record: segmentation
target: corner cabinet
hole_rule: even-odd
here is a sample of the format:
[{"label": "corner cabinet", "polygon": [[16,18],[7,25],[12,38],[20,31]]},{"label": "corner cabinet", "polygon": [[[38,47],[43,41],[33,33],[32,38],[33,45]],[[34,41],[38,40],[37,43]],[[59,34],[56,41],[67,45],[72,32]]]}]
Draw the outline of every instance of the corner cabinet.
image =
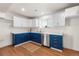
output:
[{"label": "corner cabinet", "polygon": [[61,35],[50,35],[50,46],[51,48],[55,48],[61,50],[63,50],[63,36]]},{"label": "corner cabinet", "polygon": [[41,43],[41,34],[39,33],[32,33],[30,34],[31,36],[31,41],[38,43]]},{"label": "corner cabinet", "polygon": [[21,33],[19,34],[12,34],[13,40],[13,45],[17,45],[30,40],[29,33]]}]

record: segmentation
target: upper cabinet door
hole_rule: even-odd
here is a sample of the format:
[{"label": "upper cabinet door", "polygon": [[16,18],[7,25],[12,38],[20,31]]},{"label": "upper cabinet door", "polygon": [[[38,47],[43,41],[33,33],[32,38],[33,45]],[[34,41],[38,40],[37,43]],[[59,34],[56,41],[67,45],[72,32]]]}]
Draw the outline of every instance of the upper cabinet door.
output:
[{"label": "upper cabinet door", "polygon": [[74,6],[76,7],[73,7],[65,9],[65,17],[69,17],[78,16],[79,12],[79,6]]},{"label": "upper cabinet door", "polygon": [[65,26],[65,15],[64,11],[62,11],[55,14],[55,18],[56,16],[55,20],[57,20],[57,26]]},{"label": "upper cabinet door", "polygon": [[53,15],[50,15],[47,19],[47,27],[52,27],[57,26],[57,18],[56,20],[57,17]]},{"label": "upper cabinet door", "polygon": [[47,19],[47,27],[51,27],[60,26],[65,26],[65,16],[64,11],[60,11],[62,12],[58,12],[54,14]]},{"label": "upper cabinet door", "polygon": [[47,19],[39,19],[39,26],[40,28],[44,28],[47,27]]},{"label": "upper cabinet door", "polygon": [[36,19],[31,19],[31,27],[38,27],[38,23],[36,23]]},{"label": "upper cabinet door", "polygon": [[36,19],[36,27],[43,28],[45,28],[47,25],[47,19],[43,17]]},{"label": "upper cabinet door", "polygon": [[13,25],[15,27],[31,27],[32,25],[32,20],[27,19],[27,18],[15,17],[14,16],[13,22],[14,20]]},{"label": "upper cabinet door", "polygon": [[26,27],[26,19],[19,17],[14,17],[13,22],[14,20],[13,25],[15,27]]},{"label": "upper cabinet door", "polygon": [[44,16],[40,18],[36,19],[36,27],[44,28],[49,27],[61,26],[65,26],[65,16],[64,11],[60,11],[62,12],[59,12],[49,15]]}]

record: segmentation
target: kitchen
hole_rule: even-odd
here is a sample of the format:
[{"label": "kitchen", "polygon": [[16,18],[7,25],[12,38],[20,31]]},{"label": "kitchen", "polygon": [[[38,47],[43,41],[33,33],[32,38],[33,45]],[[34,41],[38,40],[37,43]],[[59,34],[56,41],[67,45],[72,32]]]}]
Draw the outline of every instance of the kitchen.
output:
[{"label": "kitchen", "polygon": [[[78,34],[79,35],[78,31],[79,27],[78,28],[79,22],[79,13],[78,15],[79,8],[79,4],[77,3],[23,3],[25,4],[21,3],[17,4],[18,3],[11,3],[13,4],[9,3],[7,4],[5,3],[4,3],[0,5],[0,7],[4,6],[2,7],[5,7],[0,9],[1,13],[0,11],[0,37],[1,35],[0,40],[0,47],[4,52],[4,48],[9,47],[11,46],[14,50],[15,49],[18,47],[18,48],[23,45],[25,46],[24,48],[31,51],[34,52],[35,50],[33,49],[39,49],[39,47],[35,48],[36,47],[31,47],[33,43],[35,45],[45,47],[47,50],[47,48],[51,50],[55,50],[56,52],[61,54],[62,52],[63,54],[64,49],[69,49],[70,53],[72,52],[70,51],[75,51],[75,54],[73,53],[70,55],[74,55],[76,54],[79,55],[77,51],[79,51],[79,43],[77,42],[79,42],[78,38],[79,38]],[[30,47],[26,48],[25,48],[27,45]],[[6,7],[8,8],[6,11]],[[28,44],[30,43],[32,43],[32,44]],[[57,7],[58,6],[60,7]]]}]

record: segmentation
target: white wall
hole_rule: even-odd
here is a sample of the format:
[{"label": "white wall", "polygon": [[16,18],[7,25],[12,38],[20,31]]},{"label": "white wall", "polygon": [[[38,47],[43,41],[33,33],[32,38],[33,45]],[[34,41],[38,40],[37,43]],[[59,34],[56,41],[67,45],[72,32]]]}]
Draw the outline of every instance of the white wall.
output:
[{"label": "white wall", "polygon": [[11,39],[11,32],[10,27],[11,23],[8,23],[0,22],[0,47],[5,46],[11,44],[12,40]]},{"label": "white wall", "polygon": [[[0,21],[0,48],[3,47],[7,46],[12,44],[12,34],[10,33],[24,33],[22,32],[26,33],[24,32],[29,32],[30,28],[22,27],[13,27],[13,21],[1,18]],[[19,17],[20,17],[20,16],[19,15]],[[13,20],[13,19],[12,18],[12,20]],[[26,20],[26,19],[25,18],[25,20]],[[25,23],[25,25],[26,25],[26,24]]]},{"label": "white wall", "polygon": [[1,22],[0,23],[0,47],[4,47],[12,44],[12,34],[10,33],[24,33],[22,32],[26,33],[24,32],[29,32],[29,28],[19,28],[15,27],[17,28],[14,27],[14,28],[10,25],[13,25],[11,23]]},{"label": "white wall", "polygon": [[69,20],[70,24],[71,25],[66,26],[64,33],[64,47],[67,48],[79,51],[79,18],[71,18],[66,20]]}]

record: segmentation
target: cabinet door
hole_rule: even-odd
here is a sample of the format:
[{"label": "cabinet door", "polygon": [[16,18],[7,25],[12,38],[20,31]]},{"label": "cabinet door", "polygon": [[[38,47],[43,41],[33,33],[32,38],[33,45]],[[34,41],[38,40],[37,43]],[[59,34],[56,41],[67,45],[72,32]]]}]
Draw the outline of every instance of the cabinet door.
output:
[{"label": "cabinet door", "polygon": [[23,33],[21,34],[13,34],[13,45],[16,45],[24,42],[29,41],[29,33]]},{"label": "cabinet door", "polygon": [[22,39],[21,35],[17,34],[14,34],[13,43],[13,45],[16,45],[22,43]]},{"label": "cabinet door", "polygon": [[13,22],[13,26],[16,27],[32,27],[32,20],[30,18],[30,20],[26,18],[20,17],[14,17]]},{"label": "cabinet door", "polygon": [[41,43],[41,34],[39,33],[31,33],[32,40],[31,38],[31,40],[38,43]]},{"label": "cabinet door", "polygon": [[50,46],[54,48],[62,50],[63,48],[62,40],[62,36],[56,35],[50,35]]},{"label": "cabinet door", "polygon": [[65,15],[64,11],[60,11],[62,12],[57,12],[59,13],[54,14],[54,19],[56,23],[56,26],[65,26]]},{"label": "cabinet door", "polygon": [[60,13],[59,14],[58,25],[61,26],[65,26],[65,14],[66,13],[62,12]]},{"label": "cabinet door", "polygon": [[38,21],[39,24],[37,25],[41,28],[45,28],[47,25],[47,19],[43,19],[41,17]]},{"label": "cabinet door", "polygon": [[56,26],[56,22],[57,23],[55,19],[51,18],[53,19],[48,19],[47,22],[47,27],[52,27]]}]

